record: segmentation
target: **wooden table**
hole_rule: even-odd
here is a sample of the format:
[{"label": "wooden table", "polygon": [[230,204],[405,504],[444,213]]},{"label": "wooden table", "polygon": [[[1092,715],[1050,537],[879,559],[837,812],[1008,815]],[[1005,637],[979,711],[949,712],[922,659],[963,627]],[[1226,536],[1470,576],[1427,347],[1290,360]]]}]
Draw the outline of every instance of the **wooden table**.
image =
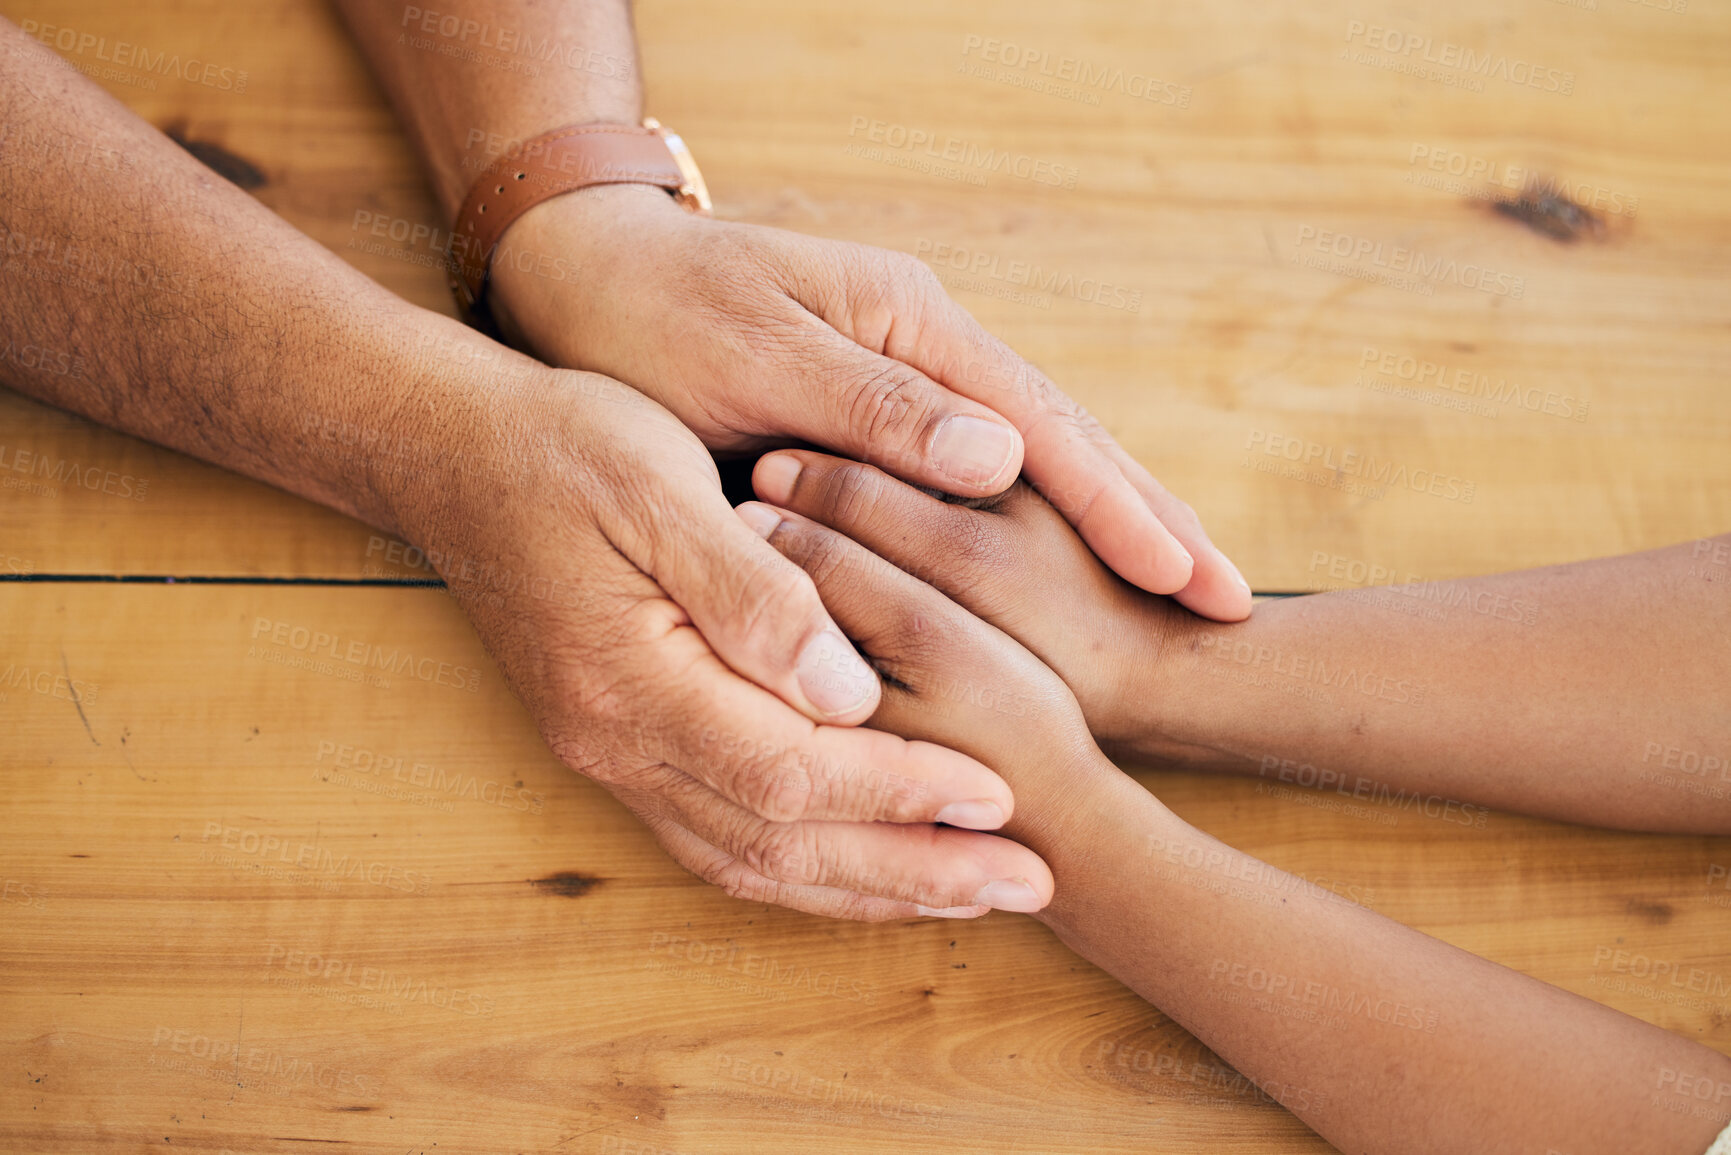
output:
[{"label": "wooden table", "polygon": [[[950,1150],[1292,1152],[1328,1148],[1169,1022],[1022,918],[857,927],[732,901],[676,869],[620,806],[549,756],[452,602],[366,527],[208,466],[0,392],[0,445],[129,477],[131,498],[67,484],[0,489],[0,576],[0,674],[7,800],[0,816],[0,1146],[7,1150],[757,1152]],[[724,215],[903,249],[928,260],[969,308],[1070,389],[1201,514],[1260,592],[1476,573],[1654,547],[1731,527],[1731,215],[1731,8],[1706,0],[1471,1],[1425,13],[1404,5],[1051,3],[644,0],[638,16],[651,109],[693,141]],[[1731,978],[1731,840],[1626,836],[1494,814],[1482,828],[1189,774],[1137,772],[1188,820],[1280,866],[1357,888],[1377,910],[1498,961],[1731,1052],[1731,1004],[1629,984],[1604,961],[1620,948]],[[6,16],[197,58],[246,75],[244,92],[107,66],[71,37],[64,52],[148,120],[255,168],[260,200],[412,301],[449,309],[439,277],[407,243],[362,252],[357,212],[441,224],[406,144],[330,8],[305,0],[4,0]],[[401,677],[356,685],[269,643],[277,621],[480,668],[475,693]],[[1442,481],[1346,487],[1324,470],[1280,470],[1291,445],[1314,459],[1357,449]]]}]

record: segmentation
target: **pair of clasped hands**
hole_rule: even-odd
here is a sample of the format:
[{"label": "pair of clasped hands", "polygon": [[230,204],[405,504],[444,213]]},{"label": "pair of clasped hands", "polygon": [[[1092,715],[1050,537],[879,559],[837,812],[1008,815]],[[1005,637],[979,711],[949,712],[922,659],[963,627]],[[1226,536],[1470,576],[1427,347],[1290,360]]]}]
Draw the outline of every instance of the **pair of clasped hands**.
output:
[{"label": "pair of clasped hands", "polygon": [[[514,429],[559,430],[553,456],[576,464],[525,499],[501,504],[446,494],[403,526],[420,543],[570,581],[580,595],[560,602],[499,603],[455,578],[450,583],[559,758],[612,790],[683,866],[735,896],[830,916],[872,920],[1041,910],[1053,897],[1052,871],[1016,834],[1013,774],[990,751],[1009,732],[1050,751],[1054,732],[1093,752],[1074,693],[1099,739],[1112,742],[1125,682],[1110,653],[1129,611],[1157,625],[1163,614],[1236,621],[1250,614],[1250,588],[1179,502],[1073,401],[953,302],[926,267],[903,254],[689,215],[658,189],[626,185],[587,189],[539,205],[513,226],[508,244],[578,255],[586,276],[566,283],[495,267],[491,307],[513,342],[561,370],[545,388],[514,390]],[[804,444],[761,456],[752,475],[757,501],[730,508],[712,456]]]}]

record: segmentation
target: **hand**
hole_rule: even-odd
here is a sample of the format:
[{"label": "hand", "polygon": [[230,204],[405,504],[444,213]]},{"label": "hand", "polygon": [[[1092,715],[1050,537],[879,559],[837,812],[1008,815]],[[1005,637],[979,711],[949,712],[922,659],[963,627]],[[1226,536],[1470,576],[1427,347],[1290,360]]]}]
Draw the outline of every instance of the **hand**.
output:
[{"label": "hand", "polygon": [[1076,833],[1089,827],[1084,815],[1131,793],[1147,803],[1147,797],[1106,759],[1091,738],[1076,699],[1058,676],[1012,637],[970,613],[948,597],[841,534],[791,512],[760,502],[740,506],[739,516],[812,576],[825,603],[886,677],[883,697],[869,724],[895,734],[966,752],[997,767],[1018,795],[1019,807],[1004,833],[1035,848],[1051,863],[1096,862],[1101,849]]},{"label": "hand", "polygon": [[1126,580],[1223,621],[1249,615],[1249,587],[1203,531],[1193,511],[1163,488],[1073,401],[950,300],[930,270],[909,255],[688,214],[659,189],[634,184],[593,187],[545,201],[511,225],[494,263],[489,300],[507,333],[549,363],[599,372],[624,380],[665,405],[713,451],[738,450],[797,439],[879,465],[898,477],[968,498],[998,493],[1022,472],[1071,523],[1099,556]]},{"label": "hand", "polygon": [[419,480],[399,502],[398,523],[435,563],[561,761],[602,783],[644,820],[676,861],[735,896],[827,915],[876,921],[930,913],[974,917],[990,908],[1035,910],[1051,898],[1051,874],[1038,856],[1005,839],[976,831],[997,828],[1014,812],[1011,790],[980,762],[934,745],[853,727],[879,705],[879,683],[825,613],[810,579],[751,532],[723,499],[713,461],[694,436],[663,408],[615,380],[536,366],[529,375],[426,405],[428,432],[404,443],[435,446],[446,467]]},{"label": "hand", "polygon": [[1025,485],[1018,484],[997,500],[981,508],[943,502],[902,483],[872,466],[806,451],[779,451],[760,458],[752,478],[759,498],[829,526],[940,591],[1022,643],[1054,670],[1074,693],[1094,735],[1105,744],[1133,744],[1145,752],[1158,748],[1160,704],[1173,696],[1160,685],[1162,650],[1197,620],[1169,601],[1133,588],[1106,569],[1049,504]]}]

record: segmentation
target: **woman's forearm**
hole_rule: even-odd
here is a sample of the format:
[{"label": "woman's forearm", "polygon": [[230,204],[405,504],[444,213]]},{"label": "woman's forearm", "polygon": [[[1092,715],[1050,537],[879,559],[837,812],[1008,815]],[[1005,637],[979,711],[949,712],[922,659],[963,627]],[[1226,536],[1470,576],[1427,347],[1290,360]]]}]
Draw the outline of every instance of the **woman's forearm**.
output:
[{"label": "woman's forearm", "polygon": [[1124,687],[1155,724],[1137,753],[1254,774],[1359,798],[1459,800],[1495,808],[1619,828],[1689,832],[1731,832],[1731,538],[1717,538],[1635,555],[1460,581],[1330,593],[1262,603],[1248,622],[1227,625],[1191,620],[1173,629],[1156,668],[1148,662]]},{"label": "woman's forearm", "polygon": [[874,724],[911,738],[952,743],[993,764],[1015,791],[1015,812],[1005,830],[1050,864],[1054,898],[1038,915],[1068,944],[1143,995],[1343,1150],[1355,1154],[1700,1155],[1731,1113],[1731,1060],[1690,1041],[1500,967],[1385,919],[1342,896],[1263,864],[1188,826],[1099,754],[1078,701],[1028,649],[857,542],[790,512],[766,507],[772,543],[815,575],[826,603],[891,676]]},{"label": "woman's forearm", "polygon": [[[1057,897],[1039,916],[1070,946],[1144,996],[1342,1150],[1353,1153],[1699,1155],[1731,1118],[1731,1059],[1671,1033],[1449,946],[1249,857],[1186,825],[1128,778],[1104,773],[1085,777],[1080,799],[1051,809],[1032,842],[1053,867]],[[1017,788],[1027,816],[1041,805]]]},{"label": "woman's forearm", "polygon": [[1246,622],[1209,622],[1115,580],[1047,503],[1020,486],[985,511],[944,504],[867,466],[801,450],[767,455],[755,472],[760,495],[841,531],[1010,633],[1065,679],[1100,742],[1133,756],[1224,769],[1445,813],[1462,802],[1629,829],[1731,833],[1731,535],[1637,555],[1495,576],[1265,601]]}]

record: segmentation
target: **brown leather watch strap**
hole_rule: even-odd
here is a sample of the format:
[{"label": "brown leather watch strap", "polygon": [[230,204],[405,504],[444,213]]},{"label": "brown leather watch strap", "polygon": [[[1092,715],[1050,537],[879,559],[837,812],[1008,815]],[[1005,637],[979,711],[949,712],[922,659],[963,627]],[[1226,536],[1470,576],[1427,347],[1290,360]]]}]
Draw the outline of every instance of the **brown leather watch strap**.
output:
[{"label": "brown leather watch strap", "polygon": [[532,139],[490,165],[475,181],[459,212],[451,239],[451,287],[465,307],[476,312],[484,295],[495,250],[508,227],[526,211],[546,199],[589,186],[618,183],[652,183],[684,196],[693,178],[683,170],[661,127],[651,120],[643,127],[602,122],[565,127]]}]

